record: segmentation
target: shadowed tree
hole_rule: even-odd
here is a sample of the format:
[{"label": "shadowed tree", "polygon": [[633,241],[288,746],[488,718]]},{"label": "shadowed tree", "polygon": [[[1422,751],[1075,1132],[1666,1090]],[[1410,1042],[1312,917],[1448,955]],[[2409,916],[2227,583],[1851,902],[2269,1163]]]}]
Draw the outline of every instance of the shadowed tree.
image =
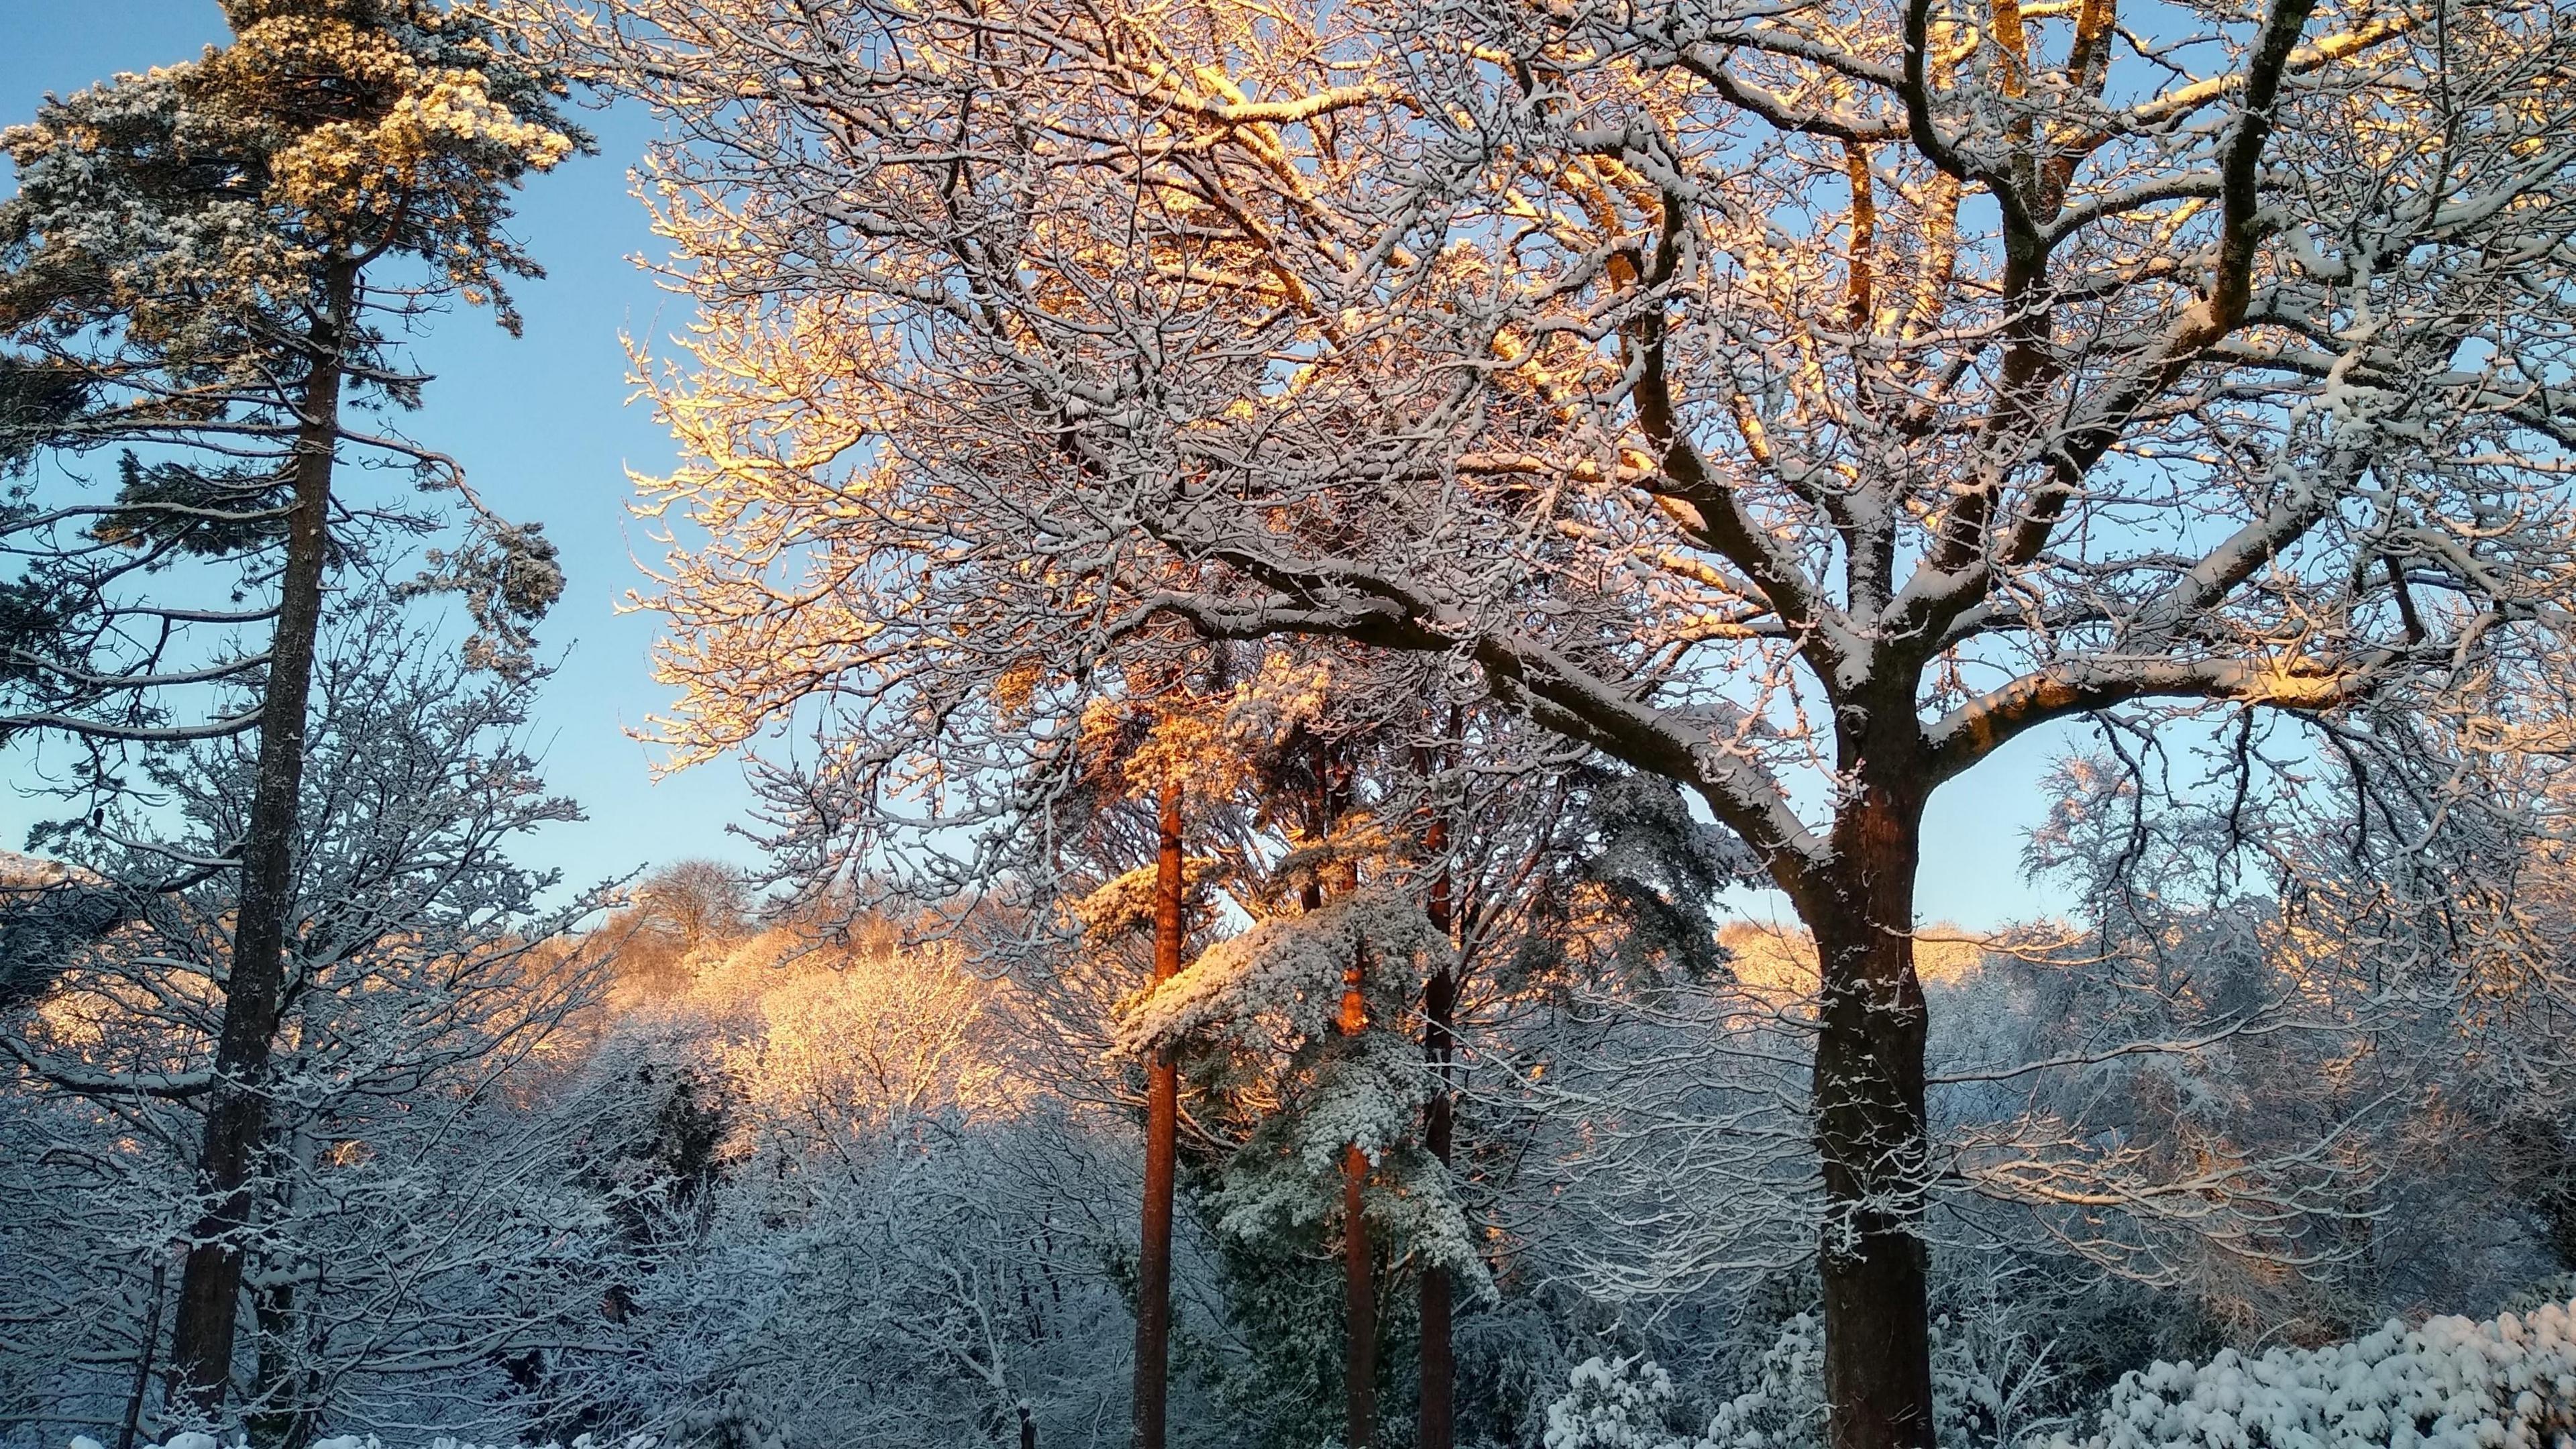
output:
[{"label": "shadowed tree", "polygon": [[[45,102],[34,122],[6,133],[19,193],[0,208],[0,334],[14,347],[0,417],[0,459],[118,452],[113,496],[17,499],[0,521],[22,570],[10,587],[48,602],[45,618],[11,609],[0,637],[0,729],[49,728],[111,747],[258,732],[258,786],[236,843],[241,883],[200,1172],[206,1202],[178,1287],[171,1367],[204,1411],[220,1406],[232,1371],[244,1234],[254,1211],[253,1167],[264,1140],[267,1062],[280,1019],[314,648],[332,572],[391,559],[381,546],[426,526],[418,515],[359,505],[334,485],[343,464],[358,456],[403,467],[472,501],[450,461],[365,420],[369,411],[415,405],[423,380],[402,367],[397,338],[447,298],[491,306],[516,330],[503,282],[536,271],[502,229],[512,188],[585,144],[555,113],[555,89],[477,11],[406,0],[229,0],[232,40],[197,59]],[[410,588],[456,590],[478,626],[473,658],[509,671],[523,661],[527,628],[561,589],[549,542],[476,509],[471,541],[427,556],[429,567]],[[248,709],[189,718],[190,691],[251,683]],[[104,759],[90,784],[113,788]]]}]

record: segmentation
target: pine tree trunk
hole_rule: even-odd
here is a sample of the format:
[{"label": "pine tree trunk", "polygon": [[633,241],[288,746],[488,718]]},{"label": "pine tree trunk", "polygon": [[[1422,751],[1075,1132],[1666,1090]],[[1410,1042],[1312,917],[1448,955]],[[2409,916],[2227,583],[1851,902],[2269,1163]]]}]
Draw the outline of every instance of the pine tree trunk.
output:
[{"label": "pine tree trunk", "polygon": [[1345,1147],[1343,1158],[1344,1264],[1347,1345],[1345,1375],[1346,1423],[1345,1445],[1350,1449],[1365,1449],[1373,1442],[1376,1338],[1370,1240],[1366,1225],[1363,1195],[1369,1167],[1367,1156],[1357,1144]]},{"label": "pine tree trunk", "polygon": [[[1373,1269],[1363,1201],[1369,1164],[1365,1151],[1353,1143],[1345,1147],[1341,1162],[1344,1239],[1346,1449],[1365,1449],[1373,1442],[1376,1333]],[[1316,775],[1314,838],[1319,845],[1329,841],[1350,800],[1351,769],[1326,742],[1318,737],[1313,746]],[[1368,1026],[1365,1000],[1366,946],[1361,943],[1346,968],[1337,1029],[1346,1037],[1359,1035]],[[1346,896],[1358,889],[1358,862],[1346,859],[1317,870],[1301,887],[1301,902],[1308,913],[1320,909],[1325,898],[1323,876],[1329,870],[1340,893]]]},{"label": "pine tree trunk", "polygon": [[[1370,1163],[1365,1151],[1355,1143],[1345,1147],[1342,1158],[1346,1332],[1345,1396],[1347,1449],[1365,1449],[1373,1442],[1376,1335],[1372,1253],[1366,1220],[1364,1194]],[[1360,944],[1347,968],[1338,1024],[1343,1035],[1355,1037],[1367,1028],[1365,997],[1366,945]]]},{"label": "pine tree trunk", "polygon": [[1868,771],[1834,824],[1832,861],[1805,910],[1817,938],[1822,976],[1821,1026],[1814,1065],[1813,1096],[1828,1212],[1818,1252],[1824,1295],[1825,1377],[1831,1449],[1930,1449],[1933,1431],[1928,1332],[1927,1250],[1920,1230],[1928,1149],[1925,1107],[1925,1007],[1912,956],[1913,890],[1920,849],[1920,777],[1899,769],[1873,779]]},{"label": "pine tree trunk", "polygon": [[[1425,1264],[1419,1282],[1420,1396],[1417,1439],[1418,1449],[1451,1449],[1454,1442],[1454,1363],[1452,1343],[1453,1285],[1450,1270],[1437,1264]],[[1451,1156],[1452,1104],[1444,1091],[1434,1096],[1426,1112],[1426,1140],[1435,1157],[1445,1165]],[[1446,1022],[1431,1029],[1446,1036]],[[1445,1078],[1445,1057],[1439,1069]]]},{"label": "pine tree trunk", "polygon": [[[1452,1345],[1453,1284],[1448,1268],[1426,1263],[1420,1273],[1418,1306],[1420,1353],[1417,1449],[1452,1449],[1454,1438],[1454,1363]],[[1426,1145],[1445,1171],[1451,1159],[1454,1105],[1448,1091],[1449,1067],[1453,1056],[1457,982],[1450,963],[1443,961],[1429,975],[1424,988],[1424,1043],[1426,1058],[1434,1078],[1433,1093],[1425,1110]],[[1425,902],[1426,918],[1445,940],[1453,936],[1452,881],[1445,864],[1433,880]],[[1447,821],[1435,813],[1424,833],[1425,852],[1436,860],[1448,849]]]},{"label": "pine tree trunk", "polygon": [[266,1140],[266,1072],[283,1000],[285,944],[294,897],[293,858],[325,561],[343,375],[341,354],[356,287],[356,263],[340,261],[325,274],[325,312],[306,339],[313,366],[305,385],[291,467],[292,505],[259,734],[256,783],[241,856],[241,883],[215,1065],[218,1085],[212,1093],[198,1167],[198,1189],[212,1202],[194,1226],[183,1268],[172,1345],[173,1372],[180,1394],[203,1414],[219,1410],[229,1386],[243,1278],[243,1242],[253,1214],[252,1167]]},{"label": "pine tree trunk", "polygon": [[[1133,1442],[1137,1449],[1162,1449],[1165,1443],[1170,1316],[1171,1241],[1177,1144],[1177,1067],[1168,1049],[1158,1049],[1148,1064],[1146,1143],[1133,1386],[1131,1402]],[[1155,907],[1155,980],[1159,984],[1178,974],[1182,959],[1184,882],[1180,791],[1167,785],[1160,799]]]}]

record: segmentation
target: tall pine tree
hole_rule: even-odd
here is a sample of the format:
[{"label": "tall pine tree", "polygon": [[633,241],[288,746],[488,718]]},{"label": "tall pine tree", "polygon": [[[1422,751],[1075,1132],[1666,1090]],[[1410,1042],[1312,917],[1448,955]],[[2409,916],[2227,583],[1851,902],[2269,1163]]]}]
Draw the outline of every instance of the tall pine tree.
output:
[{"label": "tall pine tree", "polygon": [[[480,8],[422,0],[226,0],[232,42],[195,60],[47,101],[32,124],[5,133],[21,189],[0,211],[0,454],[32,474],[0,513],[0,533],[23,565],[0,603],[0,730],[51,728],[105,745],[258,731],[256,790],[236,859],[242,878],[198,1182],[204,1211],[189,1236],[171,1352],[174,1378],[200,1413],[220,1408],[232,1371],[243,1259],[266,1132],[268,1063],[281,1009],[314,640],[334,570],[385,564],[433,521],[415,510],[374,509],[335,492],[335,478],[356,454],[391,460],[462,496],[474,517],[471,542],[431,554],[419,586],[456,588],[476,620],[479,661],[509,669],[562,583],[543,535],[485,514],[447,458],[355,417],[416,405],[424,379],[403,365],[391,339],[446,299],[490,307],[515,332],[506,282],[539,273],[504,229],[512,190],[587,145],[558,112],[559,84],[510,45]],[[48,498],[46,460],[113,455],[113,490]],[[191,690],[252,682],[255,710],[189,714]]]}]

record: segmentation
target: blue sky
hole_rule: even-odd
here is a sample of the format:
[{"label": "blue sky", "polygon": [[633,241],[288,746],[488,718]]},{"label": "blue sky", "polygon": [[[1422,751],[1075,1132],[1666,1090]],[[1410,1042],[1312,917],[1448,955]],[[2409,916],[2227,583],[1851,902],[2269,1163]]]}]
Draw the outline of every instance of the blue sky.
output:
[{"label": "blue sky", "polygon": [[[625,174],[652,131],[649,118],[623,113],[585,115],[603,150],[535,181],[522,197],[517,228],[551,275],[514,289],[526,317],[525,337],[513,341],[480,312],[447,315],[416,353],[435,380],[423,412],[404,421],[410,434],[457,455],[488,500],[511,517],[541,520],[562,549],[570,586],[540,636],[564,661],[537,708],[549,782],[584,805],[588,822],[555,828],[524,853],[580,881],[696,854],[748,860],[746,845],[724,834],[749,801],[737,770],[725,763],[654,781],[651,749],[626,734],[667,701],[647,672],[655,619],[616,612],[626,591],[642,583],[633,561],[661,552],[625,511],[631,491],[624,469],[663,470],[673,455],[666,436],[642,408],[628,408],[621,331],[656,337],[677,329],[686,316],[628,258],[656,250]],[[29,120],[43,93],[73,91],[117,72],[189,59],[225,33],[215,0],[0,0],[0,125]],[[15,848],[41,804],[0,796],[0,846]],[[0,774],[27,768],[24,760],[0,756]]]},{"label": "blue sky", "polygon": [[[658,251],[626,177],[655,128],[649,118],[625,110],[587,116],[603,151],[535,181],[522,199],[518,231],[551,275],[518,288],[526,336],[514,341],[477,313],[449,315],[416,354],[437,380],[408,432],[459,457],[486,498],[511,517],[542,520],[562,550],[570,586],[542,635],[564,660],[537,708],[550,783],[585,806],[588,822],[554,828],[524,854],[579,881],[695,855],[748,861],[747,847],[724,829],[742,818],[750,797],[730,762],[654,780],[651,748],[628,735],[669,698],[648,672],[657,621],[616,607],[642,581],[633,561],[660,555],[644,528],[627,515],[627,468],[660,472],[673,457],[668,440],[643,408],[628,406],[622,334],[663,338],[686,323],[684,305],[664,295],[629,259]],[[0,125],[28,120],[43,93],[73,91],[117,72],[189,59],[224,32],[215,0],[0,0]],[[2025,738],[1935,799],[1919,898],[1924,916],[1981,927],[2040,908],[2017,870],[2023,834],[2043,809],[2033,783],[2047,765],[2052,739]],[[13,794],[0,794],[0,847],[15,847],[40,808]],[[27,768],[24,758],[0,756],[0,779]]]}]

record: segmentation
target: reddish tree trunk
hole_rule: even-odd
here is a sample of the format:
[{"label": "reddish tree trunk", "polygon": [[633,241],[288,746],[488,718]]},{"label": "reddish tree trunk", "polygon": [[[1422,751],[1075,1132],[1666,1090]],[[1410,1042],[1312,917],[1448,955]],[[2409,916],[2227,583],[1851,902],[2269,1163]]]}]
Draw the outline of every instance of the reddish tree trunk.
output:
[{"label": "reddish tree trunk", "polygon": [[356,286],[356,264],[341,261],[326,274],[325,312],[307,340],[312,360],[291,465],[292,505],[260,727],[255,788],[242,849],[241,880],[211,1098],[199,1162],[199,1191],[212,1200],[193,1228],[183,1268],[170,1353],[180,1395],[203,1413],[218,1410],[229,1387],[243,1274],[242,1240],[253,1216],[252,1168],[266,1138],[266,1075],[285,990],[284,951],[294,897],[293,869],[311,677],[317,640],[343,374],[339,358]]},{"label": "reddish tree trunk", "polygon": [[1346,1446],[1350,1449],[1366,1449],[1373,1441],[1374,1417],[1375,1335],[1371,1248],[1365,1220],[1363,1196],[1369,1165],[1364,1151],[1354,1144],[1345,1148],[1343,1160],[1344,1257],[1347,1346],[1345,1380],[1346,1418]]},{"label": "reddish tree trunk", "polygon": [[[1344,1239],[1346,1449],[1364,1449],[1373,1442],[1376,1332],[1372,1256],[1366,1225],[1364,1194],[1369,1165],[1365,1152],[1356,1144],[1346,1145],[1341,1162]],[[1312,748],[1315,765],[1314,834],[1317,844],[1327,843],[1350,797],[1350,770],[1319,737]],[[1355,1036],[1366,1029],[1365,981],[1366,949],[1362,943],[1346,968],[1337,1026],[1342,1036]],[[1345,896],[1358,888],[1358,862],[1346,859],[1317,869],[1301,886],[1301,904],[1308,913],[1320,909],[1325,898],[1323,877],[1327,868]]]},{"label": "reddish tree trunk", "polygon": [[[1165,1443],[1169,1345],[1171,1243],[1177,1139],[1177,1068],[1169,1049],[1157,1049],[1148,1064],[1145,1170],[1132,1400],[1133,1443],[1140,1449],[1162,1449]],[[1154,976],[1158,984],[1172,978],[1180,969],[1183,944],[1183,868],[1181,798],[1178,788],[1166,786],[1160,799],[1155,907]]]},{"label": "reddish tree trunk", "polygon": [[1812,1094],[1828,1209],[1818,1254],[1824,1294],[1825,1376],[1831,1449],[1929,1449],[1934,1440],[1928,1334],[1927,1253],[1920,1222],[1928,1157],[1924,1059],[1926,1012],[1912,951],[1914,881],[1920,852],[1921,784],[1902,770],[1864,779],[1834,824],[1832,867],[1818,879],[1804,909],[1817,936],[1822,992]]}]

